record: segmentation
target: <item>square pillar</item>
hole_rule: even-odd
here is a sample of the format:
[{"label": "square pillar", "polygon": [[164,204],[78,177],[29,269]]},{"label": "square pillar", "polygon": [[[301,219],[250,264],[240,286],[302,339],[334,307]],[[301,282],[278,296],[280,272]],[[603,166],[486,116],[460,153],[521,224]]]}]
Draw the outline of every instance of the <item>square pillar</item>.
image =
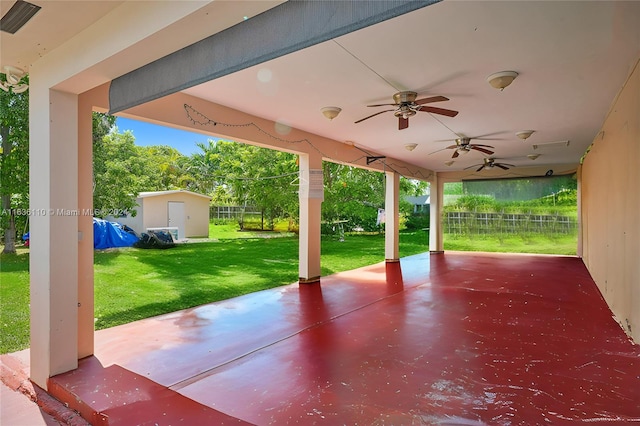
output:
[{"label": "square pillar", "polygon": [[386,262],[399,262],[399,187],[400,176],[397,172],[385,172],[386,185],[385,186],[385,258]]},{"label": "square pillar", "polygon": [[78,170],[78,101],[76,95],[55,91],[39,85],[34,77],[30,89],[30,289],[30,319],[31,329],[30,352],[30,378],[42,388],[47,388],[47,379],[51,376],[77,368],[78,340]]},{"label": "square pillar", "polygon": [[443,189],[444,184],[442,180],[438,178],[437,172],[430,182],[430,220],[429,243],[429,247],[430,253],[444,253],[443,244],[442,208],[443,204]]},{"label": "square pillar", "polygon": [[322,157],[318,154],[312,153],[310,154],[300,154],[299,159],[300,174],[299,179],[299,213],[300,217],[299,224],[299,280],[300,284],[320,282],[321,274],[321,264],[320,260],[321,248],[321,206],[324,196]]},{"label": "square pillar", "polygon": [[79,99],[78,118],[78,203],[81,214],[78,218],[78,350],[77,359],[93,355],[94,351],[94,331],[95,327],[94,318],[94,260],[93,215],[93,135],[92,104],[88,96],[81,95]]}]

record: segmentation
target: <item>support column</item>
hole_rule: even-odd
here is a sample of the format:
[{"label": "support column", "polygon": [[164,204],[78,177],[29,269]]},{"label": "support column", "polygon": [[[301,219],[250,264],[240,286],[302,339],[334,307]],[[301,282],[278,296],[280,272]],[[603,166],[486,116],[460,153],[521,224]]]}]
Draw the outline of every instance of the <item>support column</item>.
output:
[{"label": "support column", "polygon": [[320,282],[321,274],[320,254],[321,250],[321,206],[324,195],[322,164],[322,157],[316,153],[300,154],[299,159],[300,174],[299,179],[299,216],[299,280],[300,284]]},{"label": "support column", "polygon": [[385,258],[386,262],[399,262],[399,185],[400,177],[398,173],[389,171],[385,173],[386,182],[385,199]]},{"label": "support column", "polygon": [[79,103],[78,120],[78,205],[81,213],[78,219],[78,350],[77,359],[93,355],[94,351],[94,254],[93,235],[93,172],[92,151],[93,147],[92,124],[92,104],[87,97],[80,96]]},{"label": "support column", "polygon": [[584,251],[583,230],[582,201],[582,165],[579,165],[576,172],[577,178],[577,221],[578,219],[577,225],[578,229],[576,254],[579,258],[583,258]]},{"label": "support column", "polygon": [[444,184],[440,178],[439,180],[437,173],[436,173],[430,183],[430,219],[429,242],[429,249],[431,254],[444,253],[443,242],[442,210],[443,202],[443,190]]},{"label": "support column", "polygon": [[38,79],[33,78],[30,88],[30,211],[30,315],[31,329],[30,352],[30,378],[42,388],[47,388],[47,379],[51,376],[77,368],[78,342],[78,181],[78,100],[76,95],[50,90],[45,86],[37,84]]}]

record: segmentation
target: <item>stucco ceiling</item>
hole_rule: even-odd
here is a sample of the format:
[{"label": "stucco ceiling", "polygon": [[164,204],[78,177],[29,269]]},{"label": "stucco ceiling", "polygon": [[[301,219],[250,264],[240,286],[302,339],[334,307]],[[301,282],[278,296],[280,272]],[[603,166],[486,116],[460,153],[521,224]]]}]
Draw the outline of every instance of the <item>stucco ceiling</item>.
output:
[{"label": "stucco ceiling", "polygon": [[[455,151],[446,148],[458,136],[487,136],[487,140],[471,141],[493,146],[497,161],[516,165],[504,174],[517,177],[519,167],[535,165],[577,163],[598,132],[615,98],[640,56],[640,1],[445,1],[341,37],[186,90],[186,93],[343,142],[354,143],[366,149],[436,171],[460,170],[482,163],[485,155],[477,151],[459,156],[452,165],[445,165]],[[23,39],[2,40],[2,65],[28,66],[43,48],[50,49],[98,19],[121,2],[82,2],[46,2],[37,24],[24,29]],[[460,111],[456,118],[420,113],[409,119],[409,129],[398,130],[398,119],[389,111],[355,125],[357,120],[386,108],[366,105],[393,102],[392,95],[401,90],[416,90],[419,98],[437,95],[445,96],[451,100],[431,105]],[[485,79],[493,72],[512,70],[520,73],[513,84],[502,91],[492,88]],[[327,105],[343,108],[341,114],[330,122],[319,110]],[[515,134],[522,130],[536,130],[527,141],[520,140]],[[13,2],[1,0],[0,4],[3,15]],[[59,25],[54,11],[65,16],[66,25]],[[39,40],[46,40],[53,45],[44,47],[33,37],[37,31]],[[178,35],[188,42],[201,34]],[[413,152],[403,148],[408,143],[418,144]],[[528,159],[527,154],[541,154],[535,161]]]}]

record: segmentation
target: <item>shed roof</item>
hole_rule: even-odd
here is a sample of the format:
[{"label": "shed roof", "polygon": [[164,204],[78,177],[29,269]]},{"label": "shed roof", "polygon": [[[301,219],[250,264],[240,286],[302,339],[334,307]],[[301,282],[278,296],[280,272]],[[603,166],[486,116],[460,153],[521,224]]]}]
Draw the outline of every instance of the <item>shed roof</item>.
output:
[{"label": "shed roof", "polygon": [[164,191],[157,191],[141,192],[138,194],[138,198],[146,198],[150,197],[181,193],[201,197],[211,200],[211,197],[207,196],[208,195],[201,194],[186,190],[168,190]]}]

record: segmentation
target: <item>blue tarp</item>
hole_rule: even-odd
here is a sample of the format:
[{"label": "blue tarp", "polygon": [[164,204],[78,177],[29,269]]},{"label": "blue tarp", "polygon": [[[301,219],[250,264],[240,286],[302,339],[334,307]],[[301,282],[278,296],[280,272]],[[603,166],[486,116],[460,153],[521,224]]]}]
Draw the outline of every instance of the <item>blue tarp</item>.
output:
[{"label": "blue tarp", "polygon": [[120,224],[93,217],[94,239],[94,249],[104,249],[118,247],[130,247],[139,240],[139,237],[132,233],[125,231]]}]

